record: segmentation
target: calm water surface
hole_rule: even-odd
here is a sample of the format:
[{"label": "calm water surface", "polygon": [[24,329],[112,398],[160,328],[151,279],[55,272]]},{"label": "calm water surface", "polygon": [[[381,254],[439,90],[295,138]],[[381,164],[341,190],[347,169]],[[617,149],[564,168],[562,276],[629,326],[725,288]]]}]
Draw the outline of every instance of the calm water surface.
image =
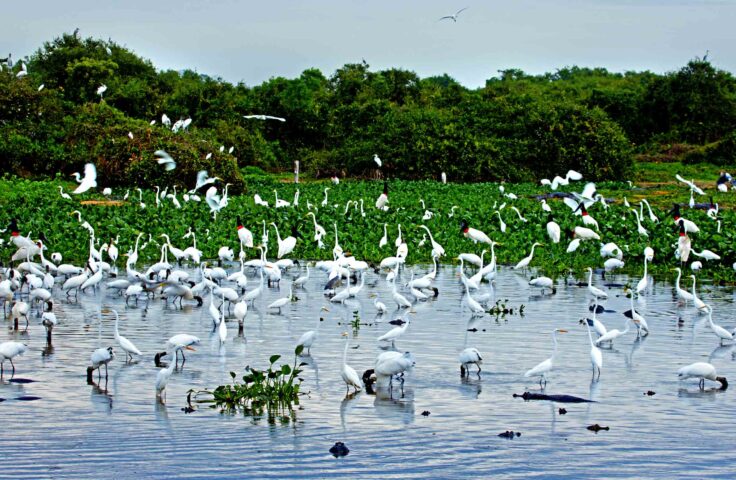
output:
[{"label": "calm water surface", "polygon": [[[16,378],[33,379],[35,383],[0,383],[0,421],[4,427],[0,447],[3,459],[2,478],[32,478],[253,477],[264,478],[315,477],[439,478],[502,475],[506,478],[539,477],[735,478],[736,474],[734,426],[736,389],[698,391],[697,381],[677,382],[677,368],[696,361],[712,361],[720,374],[736,381],[733,345],[722,347],[693,307],[677,306],[671,285],[657,280],[637,306],[648,322],[653,334],[638,340],[634,330],[605,350],[601,382],[591,383],[588,334],[579,321],[587,312],[588,289],[559,283],[557,295],[541,297],[520,274],[503,268],[496,281],[495,297],[515,309],[524,304],[524,315],[472,317],[461,301],[464,291],[453,267],[442,267],[437,278],[439,298],[417,304],[407,333],[396,344],[397,350],[414,352],[417,367],[407,376],[403,397],[395,390],[393,400],[361,393],[347,400],[340,372],[345,330],[351,332],[350,364],[361,374],[381,351],[375,338],[394,327],[387,323],[401,313],[376,317],[371,295],[375,294],[392,309],[394,305],[384,278],[369,272],[364,290],[345,306],[330,304],[321,293],[326,276],[313,270],[307,289],[295,291],[300,300],[284,309],[281,315],[265,310],[270,301],[288,294],[288,284],[266,291],[246,317],[245,337],[237,337],[237,321],[230,322],[227,343],[221,348],[205,308],[167,308],[161,300],[129,307],[108,291],[101,304],[120,310],[120,330],[145,353],[137,363],[127,365],[113,338],[114,318],[108,313],[98,322],[98,298],[91,292],[70,303],[57,292],[56,312],[61,322],[54,331],[53,350],[44,349],[46,332],[34,316],[27,332],[13,332],[8,321],[0,332],[0,341],[14,339],[28,343],[30,350],[16,361]],[[223,415],[205,407],[189,415],[181,411],[188,390],[230,382],[229,371],[241,373],[246,365],[263,367],[271,354],[280,353],[291,363],[295,342],[321,315],[325,319],[303,375],[305,393],[295,424],[273,425],[238,415]],[[169,381],[166,406],[155,401],[153,353],[161,351],[167,338],[180,332],[198,335],[203,343]],[[598,401],[587,405],[526,402],[511,395],[539,389],[539,384],[522,373],[551,355],[553,328],[568,328],[569,333],[559,336],[559,354],[545,393],[574,395]],[[98,386],[86,385],[85,369],[94,348],[113,345],[119,356],[111,363],[109,381]],[[733,292],[705,285],[699,295],[714,306],[714,321],[732,328]],[[598,316],[610,328],[622,329],[629,303],[621,288],[609,288],[608,312]],[[461,380],[457,355],[466,345],[478,348],[484,356],[483,375]],[[337,441],[345,442],[351,454],[336,460],[327,451]],[[366,323],[354,334],[348,324],[355,310]],[[508,429],[523,435],[510,441],[496,435]],[[594,422],[611,428],[597,434],[585,429]],[[13,400],[22,395],[42,397],[34,402]],[[474,296],[493,293],[486,284]]]}]

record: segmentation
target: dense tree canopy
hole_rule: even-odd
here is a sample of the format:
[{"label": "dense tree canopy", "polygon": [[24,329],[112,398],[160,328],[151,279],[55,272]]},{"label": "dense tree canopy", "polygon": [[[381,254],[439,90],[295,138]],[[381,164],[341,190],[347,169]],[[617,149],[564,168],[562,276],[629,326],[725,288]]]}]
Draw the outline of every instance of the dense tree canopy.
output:
[{"label": "dense tree canopy", "polygon": [[[195,171],[203,168],[243,188],[242,169],[253,166],[271,171],[290,170],[294,160],[300,160],[303,169],[317,176],[337,175],[375,176],[374,152],[384,160],[383,176],[410,178],[435,178],[444,170],[453,180],[533,180],[575,168],[591,179],[621,178],[632,170],[636,155],[660,151],[663,144],[689,144],[681,150],[700,160],[731,161],[736,149],[736,82],[731,74],[717,69],[704,59],[695,59],[678,71],[663,75],[571,67],[543,75],[529,75],[519,70],[505,70],[478,89],[467,89],[447,75],[425,78],[399,68],[373,72],[367,63],[347,64],[326,78],[318,69],[305,70],[297,79],[275,77],[257,86],[236,85],[191,71],[157,71],[152,64],[117,43],[67,34],[45,44],[25,62],[29,75],[18,77],[22,62],[0,72],[0,170],[23,175],[69,174],[93,160],[109,183],[150,185],[162,181],[192,184]],[[178,169],[166,173],[154,162],[153,151],[164,148],[178,160]],[[190,128],[176,132],[161,125],[162,113],[175,120],[192,118]],[[247,114],[266,114],[286,118],[285,122],[244,119]],[[96,92],[102,84],[108,88],[101,96]]]}]

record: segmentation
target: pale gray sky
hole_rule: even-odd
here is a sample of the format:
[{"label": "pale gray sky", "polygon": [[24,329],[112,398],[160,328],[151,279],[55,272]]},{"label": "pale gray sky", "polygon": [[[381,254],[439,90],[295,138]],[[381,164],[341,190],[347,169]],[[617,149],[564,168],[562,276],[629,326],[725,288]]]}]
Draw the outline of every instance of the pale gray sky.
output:
[{"label": "pale gray sky", "polygon": [[[151,60],[158,69],[192,69],[233,82],[255,85],[273,76],[296,77],[306,68],[318,67],[327,77],[344,64],[366,60],[373,69],[399,67],[415,71],[422,77],[446,73],[470,88],[480,86],[500,69],[518,68],[530,73],[541,73],[572,65],[606,68],[613,71],[646,70],[661,72],[677,70],[689,60],[710,50],[709,59],[718,67],[736,73],[736,1],[695,0],[452,0],[363,0],[264,1],[210,0],[132,0],[118,1],[66,0],[40,1],[16,0],[3,2],[0,49],[13,52],[15,59],[33,52],[45,41],[79,27],[82,35],[112,39]],[[455,23],[436,19],[468,6]]]}]

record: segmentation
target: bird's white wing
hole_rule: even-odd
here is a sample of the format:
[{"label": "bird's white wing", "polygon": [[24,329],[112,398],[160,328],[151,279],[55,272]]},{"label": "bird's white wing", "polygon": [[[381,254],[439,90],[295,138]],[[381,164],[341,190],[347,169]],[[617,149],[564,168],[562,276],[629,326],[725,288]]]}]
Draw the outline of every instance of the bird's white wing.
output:
[{"label": "bird's white wing", "polygon": [[583,178],[582,174],[578,172],[573,170],[569,170],[566,175],[566,178],[569,180],[578,181],[582,179]]},{"label": "bird's white wing", "polygon": [[468,9],[470,7],[465,7],[459,10],[455,13],[455,16],[457,16],[462,12]]},{"label": "bird's white wing", "polygon": [[275,120],[283,122],[285,122],[285,118],[273,116],[265,115],[264,118],[267,119]]},{"label": "bird's white wing", "polygon": [[[578,208],[579,204],[579,202],[572,198],[566,197],[564,199],[563,197],[563,202],[574,211]],[[574,213],[580,215],[582,214],[580,210]]]},{"label": "bird's white wing", "polygon": [[84,168],[84,180],[88,179],[92,181],[96,181],[97,175],[96,169],[95,165],[91,163],[87,163]]},{"label": "bird's white wing", "polygon": [[164,165],[166,171],[172,170],[176,168],[176,163],[172,157],[164,150],[157,150],[154,154],[158,157],[157,160],[158,164]]},{"label": "bird's white wing", "polygon": [[208,176],[208,172],[205,170],[203,170],[198,172],[196,181],[196,185],[195,190],[199,189],[204,183],[206,180]]},{"label": "bird's white wing", "polygon": [[581,195],[583,197],[586,199],[593,199],[594,196],[596,192],[596,188],[595,184],[591,182],[591,183],[586,184]]}]

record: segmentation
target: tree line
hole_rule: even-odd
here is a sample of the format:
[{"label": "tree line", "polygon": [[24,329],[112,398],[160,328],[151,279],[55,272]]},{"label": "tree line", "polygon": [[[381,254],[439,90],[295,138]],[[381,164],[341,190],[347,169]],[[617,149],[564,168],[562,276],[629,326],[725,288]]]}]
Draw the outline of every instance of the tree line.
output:
[{"label": "tree line", "polygon": [[[64,34],[40,47],[32,56],[0,71],[0,171],[29,177],[69,175],[91,160],[109,185],[191,184],[197,171],[203,169],[232,183],[236,191],[244,187],[244,176],[261,171],[288,171],[298,159],[303,171],[318,177],[337,176],[419,179],[438,178],[441,172],[458,181],[531,181],[576,169],[592,180],[621,179],[632,173],[637,158],[732,164],[736,148],[736,82],[730,73],[716,68],[705,58],[696,58],[677,71],[664,74],[645,72],[612,73],[600,68],[570,67],[542,75],[530,75],[518,70],[503,70],[478,89],[467,89],[448,75],[420,78],[413,72],[397,68],[373,72],[366,62],[344,65],[328,77],[316,69],[307,69],[297,78],[274,77],[257,86],[234,84],[192,71],[160,71],[149,61],[113,41]],[[165,149],[178,163],[177,170],[165,171],[155,163],[154,150]],[[163,113],[174,121],[192,118],[191,126],[176,132],[160,123]],[[264,114],[286,118],[285,122],[244,119],[248,114]],[[372,157],[376,153],[385,161],[379,174]]]}]

